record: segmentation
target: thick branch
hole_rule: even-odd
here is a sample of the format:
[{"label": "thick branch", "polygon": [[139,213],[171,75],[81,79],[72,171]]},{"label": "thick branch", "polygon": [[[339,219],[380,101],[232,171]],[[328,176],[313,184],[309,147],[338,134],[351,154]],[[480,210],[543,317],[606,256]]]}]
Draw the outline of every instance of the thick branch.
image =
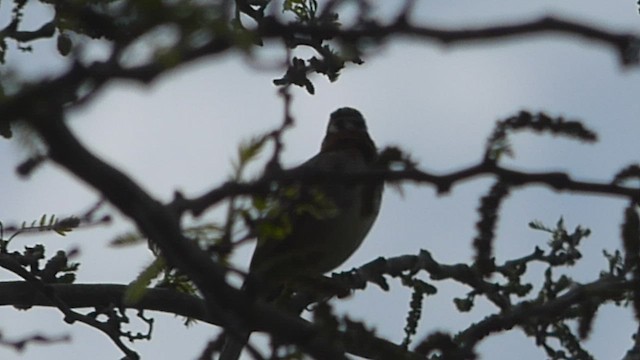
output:
[{"label": "thick branch", "polygon": [[[132,306],[124,306],[122,301],[127,285],[109,284],[48,284],[47,286],[67,305],[72,308],[107,307],[111,305],[162,312],[183,316],[216,325],[220,325],[220,320],[207,316],[204,301],[200,298],[168,289],[148,289],[139,302]],[[31,285],[25,282],[0,282],[0,306],[55,306],[48,297],[39,292]]]},{"label": "thick branch", "polygon": [[242,292],[228,285],[225,280],[225,270],[218,264],[213,262],[207,253],[203,251],[194,243],[189,241],[183,236],[177,214],[169,207],[163,205],[151,197],[133,181],[125,175],[93,155],[75,138],[59,115],[52,113],[48,117],[33,119],[32,124],[48,145],[50,158],[66,168],[99,191],[121,211],[133,220],[142,232],[159,247],[169,264],[183,271],[197,286],[204,296],[208,315],[221,319],[225,326],[239,326],[237,319],[241,319],[252,327],[264,329],[283,341],[294,343],[299,345],[313,356],[320,359],[341,359],[345,358],[343,353],[332,340],[323,335],[321,329],[312,325],[297,317],[271,306],[257,306],[248,300]]},{"label": "thick branch", "polygon": [[134,360],[139,358],[139,355],[123,343],[118,329],[105,322],[99,321],[95,317],[89,316],[73,311],[71,307],[59,298],[56,293],[52,292],[48,286],[26,269],[10,255],[0,254],[0,266],[16,274],[26,280],[31,287],[47,299],[49,303],[59,309],[64,315],[65,322],[71,324],[77,321],[88,325],[100,331],[111,339],[118,348],[126,354],[126,358]]},{"label": "thick branch", "polygon": [[12,38],[19,42],[29,42],[35,40],[52,37],[55,32],[55,22],[51,21],[44,24],[39,28],[35,30],[31,31],[23,31],[17,30],[15,22],[8,24],[4,29],[0,30],[0,39],[7,38]]},{"label": "thick branch", "polygon": [[528,184],[542,184],[559,191],[577,192],[598,195],[620,196],[640,201],[640,190],[611,183],[602,183],[573,180],[569,174],[560,172],[527,172],[514,170],[485,161],[476,165],[446,174],[440,175],[417,169],[412,169],[400,171],[384,170],[372,170],[355,172],[312,171],[307,169],[292,171],[285,171],[274,175],[270,174],[253,182],[245,183],[228,182],[198,197],[191,199],[186,199],[181,196],[176,198],[173,203],[174,209],[179,212],[189,210],[196,215],[203,213],[206,209],[229,197],[241,195],[261,194],[268,190],[270,185],[276,182],[283,183],[299,182],[306,183],[339,182],[349,181],[364,182],[383,180],[392,182],[397,181],[409,181],[434,185],[440,193],[447,192],[458,183],[484,175],[493,175],[513,186],[520,186]]},{"label": "thick branch", "polygon": [[[220,320],[207,315],[205,302],[201,298],[166,289],[147,289],[145,294],[134,306],[127,306],[132,309],[140,309],[163,312],[187,317],[215,325],[221,326]],[[116,284],[48,284],[47,286],[64,302],[71,308],[89,308],[115,305],[119,307],[126,307],[121,303],[127,286]],[[0,282],[0,306],[36,306],[55,307],[51,300],[35,289],[31,284],[24,282]],[[369,339],[370,343],[366,346],[358,341],[359,337],[347,331],[341,337],[349,353],[367,358],[374,358],[377,354],[372,353],[372,349],[383,351],[387,354],[406,354],[406,350],[397,345],[380,338]],[[407,359],[417,358],[417,356],[409,353]],[[312,325],[301,320],[306,328]]]},{"label": "thick branch", "polygon": [[[513,25],[493,26],[454,30],[411,25],[402,17],[392,24],[382,25],[372,22],[358,25],[352,28],[343,28],[323,26],[313,26],[297,23],[282,23],[268,17],[263,19],[257,31],[259,37],[288,39],[295,35],[340,39],[350,42],[366,39],[384,40],[394,36],[409,36],[438,41],[446,44],[465,43],[498,39],[549,32],[564,33],[602,42],[616,48],[625,64],[636,63],[638,59],[638,50],[640,42],[637,36],[630,34],[614,33],[568,20],[549,17]],[[170,68],[159,61],[136,67],[124,68],[116,61],[94,63],[86,68],[77,64],[73,69],[53,80],[44,82],[0,103],[0,111],[3,115],[2,121],[11,121],[22,116],[32,108],[23,104],[53,94],[75,94],[82,81],[94,79],[94,86],[110,79],[123,78],[148,83],[160,75],[168,72]],[[185,65],[194,60],[213,54],[218,54],[233,48],[233,44],[226,38],[217,38],[202,46],[190,49],[183,49],[180,55],[181,61],[172,67]],[[49,31],[50,25],[46,24],[36,32],[39,37],[44,30]],[[5,36],[16,35],[7,33],[10,29],[4,29]],[[18,37],[25,38],[26,34]]]},{"label": "thick branch", "polygon": [[640,40],[636,35],[625,33],[614,33],[591,26],[569,20],[552,17],[543,17],[539,19],[512,25],[498,25],[455,30],[424,26],[413,25],[406,21],[406,17],[400,16],[397,21],[387,25],[371,22],[360,24],[352,28],[344,28],[320,26],[311,26],[306,24],[294,23],[285,24],[274,21],[266,21],[262,23],[259,32],[262,36],[273,37],[285,37],[297,34],[309,36],[316,38],[327,38],[340,39],[350,43],[365,39],[374,39],[380,41],[396,36],[408,36],[428,40],[433,40],[448,45],[459,43],[463,44],[481,41],[491,41],[516,37],[520,36],[552,32],[582,37],[587,39],[601,42],[616,49],[624,65],[638,64],[638,54]]},{"label": "thick branch", "polygon": [[569,309],[591,299],[607,299],[614,298],[625,292],[633,289],[637,284],[633,282],[608,277],[604,277],[585,285],[579,285],[556,298],[545,302],[522,302],[499,314],[492,315],[462,331],[457,337],[462,344],[469,348],[473,348],[477,342],[493,333],[510,329],[514,326],[540,318],[548,319],[567,315]]}]

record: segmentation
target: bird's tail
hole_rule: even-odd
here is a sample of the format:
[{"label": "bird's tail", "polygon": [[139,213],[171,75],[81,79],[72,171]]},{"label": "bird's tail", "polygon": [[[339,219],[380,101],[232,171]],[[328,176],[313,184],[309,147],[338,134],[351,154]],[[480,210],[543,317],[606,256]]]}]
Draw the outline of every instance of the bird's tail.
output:
[{"label": "bird's tail", "polygon": [[249,331],[238,334],[232,334],[228,333],[226,336],[225,342],[223,346],[219,360],[238,360],[244,347],[248,340],[250,335]]}]

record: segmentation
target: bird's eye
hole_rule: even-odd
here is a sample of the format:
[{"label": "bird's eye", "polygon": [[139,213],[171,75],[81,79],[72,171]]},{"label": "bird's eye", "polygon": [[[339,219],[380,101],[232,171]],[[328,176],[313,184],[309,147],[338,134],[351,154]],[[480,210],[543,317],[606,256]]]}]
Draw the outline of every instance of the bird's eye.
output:
[{"label": "bird's eye", "polygon": [[343,128],[350,130],[366,130],[366,125],[363,119],[359,118],[349,118],[344,120],[343,124]]},{"label": "bird's eye", "polygon": [[367,132],[367,127],[365,121],[360,114],[360,113],[354,110],[346,109],[339,109],[331,115],[331,117],[328,128],[328,132],[351,131],[362,131]]},{"label": "bird's eye", "polygon": [[333,121],[332,128],[337,131],[345,130],[354,131],[358,131],[367,130],[366,125],[363,119],[359,118],[338,118]]}]

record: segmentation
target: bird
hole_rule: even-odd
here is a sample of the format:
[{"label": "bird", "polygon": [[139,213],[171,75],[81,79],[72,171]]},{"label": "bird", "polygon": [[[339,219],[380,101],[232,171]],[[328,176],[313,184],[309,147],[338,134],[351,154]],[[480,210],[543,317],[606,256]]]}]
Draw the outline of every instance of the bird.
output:
[{"label": "bird", "polygon": [[[286,284],[296,280],[318,277],[341,266],[359,247],[371,229],[380,211],[383,188],[383,181],[350,182],[346,181],[329,181],[316,184],[299,184],[297,202],[292,206],[280,206],[290,230],[284,235],[266,234],[258,238],[243,290],[266,301],[273,301]],[[324,171],[341,173],[363,171],[375,166],[378,155],[377,148],[369,135],[365,119],[359,111],[350,107],[342,107],[331,113],[325,135],[318,153],[291,171]],[[247,332],[236,336],[228,335],[219,360],[236,360],[249,336]]]}]

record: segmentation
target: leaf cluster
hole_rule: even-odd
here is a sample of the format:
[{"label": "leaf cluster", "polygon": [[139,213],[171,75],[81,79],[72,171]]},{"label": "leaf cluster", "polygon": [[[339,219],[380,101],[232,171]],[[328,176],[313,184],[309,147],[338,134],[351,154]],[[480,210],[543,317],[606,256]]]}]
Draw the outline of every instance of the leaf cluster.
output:
[{"label": "leaf cluster", "polygon": [[59,249],[56,254],[47,259],[45,248],[41,243],[33,246],[25,246],[23,251],[16,251],[8,252],[5,248],[0,254],[2,261],[5,265],[0,265],[14,272],[15,272],[18,266],[35,278],[45,283],[73,283],[76,277],[76,273],[79,268],[79,263],[69,261],[69,258],[75,256],[76,250],[68,253]]},{"label": "leaf cluster", "polygon": [[[220,326],[266,318],[269,312],[255,313],[250,301],[226,282],[228,273],[239,272],[229,267],[228,256],[241,244],[255,237],[283,240],[292,230],[292,217],[306,215],[320,218],[334,214],[336,208],[311,185],[319,179],[285,178],[291,174],[279,171],[277,158],[282,147],[280,136],[291,123],[289,86],[299,86],[314,94],[313,73],[335,81],[348,63],[361,64],[365,56],[393,36],[409,36],[450,45],[460,42],[493,40],[549,31],[579,36],[610,45],[620,53],[624,65],[638,64],[637,36],[613,33],[562,19],[547,18],[515,25],[454,30],[412,25],[409,15],[413,2],[408,0],[397,18],[385,23],[373,19],[368,1],[264,0],[211,1],[43,0],[33,2],[50,8],[54,17],[33,31],[22,29],[26,0],[14,0],[11,22],[0,30],[0,63],[4,62],[9,41],[16,43],[20,51],[31,51],[35,40],[55,39],[59,54],[69,60],[68,70],[52,78],[32,83],[25,81],[10,83],[7,76],[0,78],[0,136],[11,137],[10,121],[26,120],[43,141],[48,155],[35,155],[17,170],[26,175],[44,161],[55,161],[97,189],[141,230],[113,241],[120,245],[148,240],[158,256],[131,284],[125,294],[125,305],[132,305],[144,298],[150,285],[199,296],[208,315],[221,314]],[[498,122],[486,145],[483,163],[442,176],[419,170],[411,158],[395,147],[381,154],[381,166],[365,174],[343,174],[332,181],[413,181],[434,186],[444,194],[453,184],[480,175],[495,176],[495,183],[480,200],[473,244],[476,253],[474,263],[443,264],[425,250],[418,255],[378,260],[335,278],[340,287],[313,285],[312,290],[322,289],[324,298],[303,299],[304,307],[314,302],[313,319],[317,326],[296,322],[280,313],[259,324],[274,337],[273,355],[289,356],[343,354],[345,349],[368,357],[472,359],[480,341],[491,335],[519,327],[553,359],[592,357],[583,345],[599,309],[605,305],[632,306],[640,319],[640,228],[637,211],[640,193],[626,184],[640,176],[637,164],[620,170],[609,184],[577,181],[562,173],[526,173],[498,166],[503,155],[512,155],[511,134],[525,130],[594,142],[597,135],[578,121],[524,111]],[[274,80],[285,102],[285,119],[281,128],[240,145],[229,182],[195,201],[177,194],[173,203],[164,204],[154,199],[125,175],[87,152],[64,124],[65,111],[88,102],[105,84],[121,78],[147,84],[173,69],[199,59],[237,50],[249,59],[272,40],[280,44],[286,56],[282,77]],[[552,227],[535,221],[529,225],[551,237],[545,247],[535,247],[530,254],[505,261],[493,257],[494,240],[502,204],[516,188],[536,182],[560,190],[624,197],[630,201],[624,211],[621,229],[622,249],[604,253],[608,266],[593,282],[582,284],[573,279],[568,270],[582,259],[580,247],[591,231],[579,226],[569,232],[562,218]],[[131,360],[138,357],[121,340],[150,339],[153,321],[140,312],[137,316],[148,325],[148,333],[134,333],[123,330],[129,320],[120,304],[102,305],[85,315],[74,311],[52,289],[51,284],[73,282],[78,265],[69,260],[73,254],[60,251],[47,259],[43,245],[26,246],[23,251],[8,251],[15,236],[32,232],[55,232],[64,236],[89,216],[62,218],[44,216],[38,221],[15,227],[0,227],[0,266],[22,277],[61,311],[68,322],[81,321],[105,333]],[[412,292],[400,347],[380,339],[369,327],[346,316],[337,316],[327,298],[347,296],[371,282],[388,291],[387,276],[397,279]],[[496,312],[452,334],[434,331],[422,336],[411,351],[429,295],[435,295],[438,281],[454,281],[466,287],[466,295],[452,300],[458,311],[473,311],[480,297],[496,307]],[[228,206],[225,220],[185,226],[183,216],[188,212],[197,215],[224,200]],[[263,175],[255,180],[246,180],[247,167],[256,160],[268,141],[274,141],[274,154]],[[101,42],[106,47],[106,58],[98,60],[85,56],[85,45]],[[352,25],[342,25],[344,8],[355,3],[357,10]],[[536,287],[531,277],[540,274],[543,281]],[[535,272],[534,262],[543,267],[542,274]],[[302,299],[303,290],[295,290],[296,299]]]}]

